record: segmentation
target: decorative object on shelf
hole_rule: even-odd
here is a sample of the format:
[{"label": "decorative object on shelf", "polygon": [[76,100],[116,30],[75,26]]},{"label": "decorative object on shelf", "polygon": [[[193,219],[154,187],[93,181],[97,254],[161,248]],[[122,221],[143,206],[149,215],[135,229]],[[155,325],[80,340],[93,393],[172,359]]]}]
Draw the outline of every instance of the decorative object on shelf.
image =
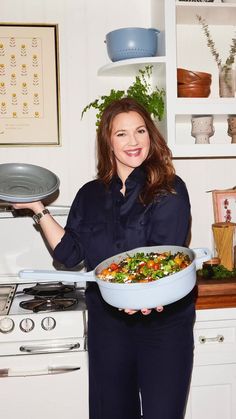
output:
[{"label": "decorative object on shelf", "polygon": [[227,118],[228,124],[228,135],[232,137],[231,143],[236,143],[236,115],[229,115],[228,120]]},{"label": "decorative object on shelf", "polygon": [[109,104],[115,100],[120,99],[126,97],[130,97],[136,100],[147,109],[154,119],[161,121],[164,115],[164,104],[165,90],[162,88],[152,87],[150,81],[153,66],[145,66],[144,69],[139,69],[138,73],[135,78],[135,80],[126,90],[117,90],[111,89],[109,95],[103,95],[91,102],[82,110],[81,119],[84,115],[89,109],[93,108],[97,110],[96,119],[96,126],[99,126],[101,116],[104,110]]},{"label": "decorative object on shelf", "polygon": [[154,28],[146,28],[130,27],[128,28],[122,28],[114,30],[108,33],[104,42],[106,43],[108,56],[113,62],[132,58],[147,57],[157,56],[158,40],[159,30]]},{"label": "decorative object on shelf", "polygon": [[195,71],[181,68],[177,68],[177,87],[178,97],[208,97],[210,94],[211,78],[211,74],[209,73]]},{"label": "decorative object on shelf", "polygon": [[219,92],[220,97],[235,97],[235,72],[232,67],[235,61],[236,49],[236,37],[232,37],[232,42],[230,46],[229,54],[224,64],[223,63],[216,48],[213,40],[210,33],[208,24],[207,24],[206,20],[199,15],[196,16],[203,30],[205,36],[207,40],[207,45],[210,49],[211,53],[217,64],[219,71],[219,83],[220,87]]},{"label": "decorative object on shelf", "polygon": [[214,215],[214,219],[215,223],[224,222],[235,222],[236,224],[236,186],[230,189],[220,190],[213,190],[208,192],[212,192],[213,207]]},{"label": "decorative object on shelf", "polygon": [[208,86],[202,85],[204,86],[197,86],[193,84],[188,84],[190,85],[178,85],[178,97],[183,97],[198,98],[202,98],[209,97],[210,93],[210,87]]},{"label": "decorative object on shelf", "polygon": [[216,223],[212,225],[212,229],[213,233],[215,247],[217,255],[220,259],[223,266],[231,271],[234,267],[234,242],[235,228],[236,224],[229,222],[222,222],[220,223]]},{"label": "decorative object on shelf", "polygon": [[235,95],[235,70],[231,67],[220,67],[219,70],[219,93],[220,97],[234,97]]},{"label": "decorative object on shelf", "polygon": [[191,121],[192,125],[191,135],[196,138],[195,139],[195,144],[209,144],[209,139],[214,133],[213,120],[213,116],[211,115],[197,115],[192,117]]}]

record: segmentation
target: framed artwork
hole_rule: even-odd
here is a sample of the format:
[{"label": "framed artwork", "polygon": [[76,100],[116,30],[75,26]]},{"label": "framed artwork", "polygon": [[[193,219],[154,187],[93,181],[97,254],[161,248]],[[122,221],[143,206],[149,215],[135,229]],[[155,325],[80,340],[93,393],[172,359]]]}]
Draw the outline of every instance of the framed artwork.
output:
[{"label": "framed artwork", "polygon": [[215,222],[215,223],[222,222],[227,222],[236,223],[236,189],[229,189],[227,190],[218,190],[212,191],[214,216]]},{"label": "framed artwork", "polygon": [[58,51],[58,24],[16,24],[0,23],[0,146],[25,146],[48,145],[60,145],[60,125],[59,102],[59,74]]}]

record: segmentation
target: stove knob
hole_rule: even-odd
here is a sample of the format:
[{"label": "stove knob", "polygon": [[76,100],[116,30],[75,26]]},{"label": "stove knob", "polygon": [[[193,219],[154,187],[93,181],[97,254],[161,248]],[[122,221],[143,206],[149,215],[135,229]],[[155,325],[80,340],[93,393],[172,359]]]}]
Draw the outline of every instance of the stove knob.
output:
[{"label": "stove knob", "polygon": [[50,317],[46,317],[42,320],[41,324],[43,329],[47,331],[53,330],[55,328],[56,324],[56,322],[54,318]]},{"label": "stove knob", "polygon": [[32,319],[28,318],[23,319],[20,323],[20,328],[22,331],[27,333],[33,330],[35,325]]},{"label": "stove knob", "polygon": [[9,317],[5,317],[5,318],[0,319],[0,332],[4,333],[8,333],[12,331],[13,330],[15,325],[13,320]]}]

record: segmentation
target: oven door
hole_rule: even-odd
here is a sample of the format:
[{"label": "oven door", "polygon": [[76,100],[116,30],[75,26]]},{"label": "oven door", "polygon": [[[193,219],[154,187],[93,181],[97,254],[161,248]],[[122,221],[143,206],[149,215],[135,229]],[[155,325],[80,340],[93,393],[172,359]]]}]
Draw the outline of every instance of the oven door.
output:
[{"label": "oven door", "polygon": [[76,352],[10,356],[0,356],[0,383],[1,405],[1,416],[7,419],[13,419],[17,418],[22,419],[53,419],[51,418],[64,419],[67,417],[76,417],[88,419],[88,380],[87,351],[76,351]]}]

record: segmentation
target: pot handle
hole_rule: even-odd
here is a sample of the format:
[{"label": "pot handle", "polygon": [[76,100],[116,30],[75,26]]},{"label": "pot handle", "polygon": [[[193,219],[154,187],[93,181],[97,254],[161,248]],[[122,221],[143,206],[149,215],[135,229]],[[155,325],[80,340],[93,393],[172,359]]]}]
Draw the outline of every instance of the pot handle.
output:
[{"label": "pot handle", "polygon": [[197,270],[202,268],[202,263],[212,258],[212,252],[207,248],[193,248],[192,250],[194,253],[196,257],[196,268]]},{"label": "pot handle", "polygon": [[95,271],[83,272],[68,271],[38,270],[34,270],[26,269],[18,272],[18,276],[22,279],[22,283],[31,283],[36,280],[38,283],[53,282],[57,281],[70,282],[83,282],[85,281],[96,282],[96,278],[94,272]]}]

